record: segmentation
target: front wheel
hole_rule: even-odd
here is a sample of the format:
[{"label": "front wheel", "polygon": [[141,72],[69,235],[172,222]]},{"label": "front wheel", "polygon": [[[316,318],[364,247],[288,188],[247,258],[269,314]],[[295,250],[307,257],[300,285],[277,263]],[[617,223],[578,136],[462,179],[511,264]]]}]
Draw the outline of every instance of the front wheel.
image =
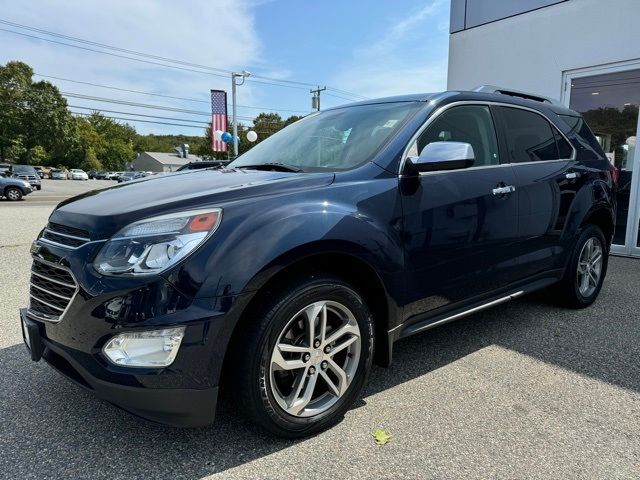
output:
[{"label": "front wheel", "polygon": [[23,195],[22,191],[18,188],[12,187],[10,187],[6,189],[4,194],[8,200],[13,201],[18,201],[22,199]]},{"label": "front wheel", "polygon": [[336,278],[324,276],[305,281],[282,291],[269,305],[255,315],[253,325],[245,324],[244,344],[234,345],[235,359],[232,376],[236,378],[236,391],[248,414],[254,421],[275,434],[290,438],[298,438],[318,432],[337,422],[358,397],[370,370],[373,356],[374,333],[372,317],[362,297],[351,286]]},{"label": "front wheel", "polygon": [[579,237],[562,280],[556,292],[556,298],[564,305],[573,308],[584,308],[592,304],[596,299],[602,287],[608,266],[608,250],[605,237],[601,229],[594,225],[588,225],[582,231]]}]

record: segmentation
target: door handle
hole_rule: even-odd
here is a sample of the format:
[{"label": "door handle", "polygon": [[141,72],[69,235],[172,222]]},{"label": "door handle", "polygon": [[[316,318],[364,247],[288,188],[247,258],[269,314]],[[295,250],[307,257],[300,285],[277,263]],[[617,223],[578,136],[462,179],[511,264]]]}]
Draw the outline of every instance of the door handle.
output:
[{"label": "door handle", "polygon": [[565,174],[565,178],[571,180],[580,178],[581,174],[578,172],[569,172]]},{"label": "door handle", "polygon": [[507,185],[509,186],[503,186],[497,187],[492,190],[493,195],[498,196],[500,196],[508,194],[515,192],[516,188],[511,185]]}]

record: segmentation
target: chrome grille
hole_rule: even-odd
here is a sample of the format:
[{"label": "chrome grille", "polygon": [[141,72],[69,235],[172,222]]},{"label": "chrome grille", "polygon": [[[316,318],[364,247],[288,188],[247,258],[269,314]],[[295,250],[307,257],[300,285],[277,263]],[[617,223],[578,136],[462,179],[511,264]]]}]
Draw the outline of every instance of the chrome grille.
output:
[{"label": "chrome grille", "polygon": [[63,315],[77,291],[77,284],[72,274],[65,268],[46,263],[34,257],[31,273],[30,286],[30,299],[28,311],[29,315],[37,319],[55,322],[60,321]]},{"label": "chrome grille", "polygon": [[41,239],[64,247],[77,248],[85,244],[90,241],[90,234],[85,230],[67,226],[52,222],[49,222],[45,228],[43,233]]}]

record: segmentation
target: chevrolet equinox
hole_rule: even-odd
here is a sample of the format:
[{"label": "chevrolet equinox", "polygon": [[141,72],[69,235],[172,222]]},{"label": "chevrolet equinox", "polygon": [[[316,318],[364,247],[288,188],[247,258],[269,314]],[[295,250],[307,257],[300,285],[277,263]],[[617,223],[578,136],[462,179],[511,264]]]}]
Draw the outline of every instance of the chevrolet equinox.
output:
[{"label": "chevrolet equinox", "polygon": [[213,422],[219,387],[229,388],[247,416],[276,435],[298,438],[322,430],[339,420],[360,394],[373,363],[389,365],[394,341],[544,288],[565,306],[581,309],[593,303],[602,288],[614,226],[616,173],[581,115],[545,98],[484,86],[470,92],[448,92],[371,100],[312,114],[269,137],[222,169],[196,170],[134,181],[81,195],[60,203],[33,244],[29,306],[20,312],[24,338],[33,361],[44,360],[78,385],[138,416],[175,426],[201,426]]}]

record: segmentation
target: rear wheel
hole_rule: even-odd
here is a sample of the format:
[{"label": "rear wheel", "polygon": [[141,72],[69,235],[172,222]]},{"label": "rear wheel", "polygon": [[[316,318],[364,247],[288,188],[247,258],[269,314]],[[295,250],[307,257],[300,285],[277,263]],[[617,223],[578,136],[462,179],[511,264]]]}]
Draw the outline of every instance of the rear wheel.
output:
[{"label": "rear wheel", "polygon": [[6,189],[5,190],[4,194],[7,199],[11,201],[18,201],[22,199],[23,195],[22,191],[18,188],[14,187],[10,187]]},{"label": "rear wheel", "polygon": [[574,308],[585,308],[593,303],[601,290],[608,266],[608,249],[604,234],[600,228],[594,225],[588,225],[582,231],[568,265],[563,280],[559,283],[559,288],[556,292],[556,298],[566,306]]},{"label": "rear wheel", "polygon": [[255,322],[246,328],[240,344],[235,345],[234,365],[236,394],[253,420],[275,434],[291,438],[303,437],[324,429],[338,421],[359,395],[371,367],[373,355],[373,323],[368,308],[358,293],[347,284],[336,278],[324,276],[316,279],[311,279],[282,290],[271,303],[255,315]]}]

